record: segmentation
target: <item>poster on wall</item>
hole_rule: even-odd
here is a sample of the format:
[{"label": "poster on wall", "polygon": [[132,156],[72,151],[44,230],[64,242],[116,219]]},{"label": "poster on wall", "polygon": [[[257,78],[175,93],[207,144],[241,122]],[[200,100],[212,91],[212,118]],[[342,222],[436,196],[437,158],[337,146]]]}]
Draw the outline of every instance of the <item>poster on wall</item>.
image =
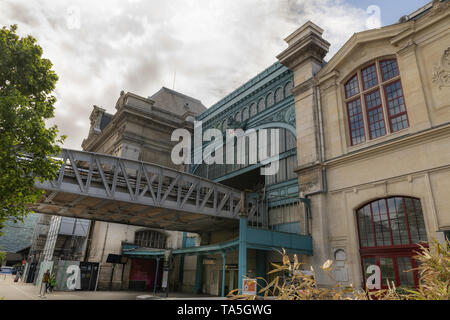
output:
[{"label": "poster on wall", "polygon": [[161,284],[162,288],[167,288],[168,278],[168,270],[164,270],[163,273],[162,286]]},{"label": "poster on wall", "polygon": [[242,294],[245,295],[256,295],[257,293],[257,280],[255,279],[243,279],[243,290]]}]

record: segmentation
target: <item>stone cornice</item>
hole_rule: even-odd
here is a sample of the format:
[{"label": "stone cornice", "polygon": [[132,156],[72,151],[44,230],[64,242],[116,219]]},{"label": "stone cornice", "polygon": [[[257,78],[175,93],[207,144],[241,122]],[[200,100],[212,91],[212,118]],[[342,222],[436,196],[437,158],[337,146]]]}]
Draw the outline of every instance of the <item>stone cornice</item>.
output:
[{"label": "stone cornice", "polygon": [[319,72],[317,75],[319,78],[323,78],[327,76],[331,72],[335,70],[341,63],[345,59],[355,50],[362,44],[369,42],[381,40],[386,39],[390,39],[399,34],[410,28],[413,22],[409,22],[387,26],[379,29],[374,29],[356,33],[349,39],[329,61]]},{"label": "stone cornice", "polygon": [[324,165],[328,167],[333,167],[367,158],[373,156],[381,155],[385,153],[397,150],[404,147],[419,144],[434,139],[438,139],[445,136],[450,136],[450,122],[436,127],[427,129],[417,132],[398,137],[394,139],[383,142],[378,145],[370,146],[366,148],[353,151],[353,152],[324,161]]},{"label": "stone cornice", "polygon": [[[158,125],[162,128],[166,128],[168,131],[183,128],[192,131],[193,129],[193,124],[184,120],[182,117],[178,116],[164,110],[161,114],[159,110],[154,110],[157,112],[142,112],[142,110],[131,106],[122,106],[114,116],[112,120],[104,129],[101,134],[96,135],[84,140],[82,146],[84,150],[97,150],[101,144],[107,142],[115,132],[122,136],[124,128],[123,126],[126,121],[130,121],[131,118],[133,123],[134,122],[147,127]],[[169,118],[160,116],[163,114],[170,116]],[[118,132],[118,128],[120,128]]]},{"label": "stone cornice", "polygon": [[312,88],[318,84],[317,78],[313,77],[311,77],[311,78],[296,86],[292,89],[292,93],[296,96],[297,96],[307,91]]}]

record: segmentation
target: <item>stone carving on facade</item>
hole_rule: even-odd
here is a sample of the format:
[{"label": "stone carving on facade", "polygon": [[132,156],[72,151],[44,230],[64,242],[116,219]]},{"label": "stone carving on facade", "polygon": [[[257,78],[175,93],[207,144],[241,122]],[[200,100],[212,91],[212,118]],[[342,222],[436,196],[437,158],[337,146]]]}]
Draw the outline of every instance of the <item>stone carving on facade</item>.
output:
[{"label": "stone carving on facade", "polygon": [[294,105],[292,105],[282,110],[277,110],[277,112],[271,114],[267,117],[260,121],[256,124],[254,125],[260,125],[277,122],[281,122],[289,124],[295,127],[296,123],[296,119]]},{"label": "stone carving on facade", "polygon": [[441,90],[442,87],[450,87],[450,48],[449,46],[444,52],[443,56],[442,56],[440,65],[435,65],[434,68],[432,76],[433,76],[433,83],[437,84]]}]

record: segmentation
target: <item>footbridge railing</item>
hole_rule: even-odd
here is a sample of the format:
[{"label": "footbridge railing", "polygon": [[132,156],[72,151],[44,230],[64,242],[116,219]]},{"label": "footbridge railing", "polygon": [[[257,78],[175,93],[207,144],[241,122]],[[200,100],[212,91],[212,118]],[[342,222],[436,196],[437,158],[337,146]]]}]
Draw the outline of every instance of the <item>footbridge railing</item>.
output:
[{"label": "footbridge railing", "polygon": [[241,203],[241,191],[186,173],[169,168],[149,163],[129,160],[112,156],[73,150],[63,149],[61,154],[57,158],[63,161],[56,180],[36,184],[37,188],[50,191],[54,194],[60,192],[80,195],[80,200],[84,197],[91,197],[175,210],[190,213],[202,214],[224,218],[237,219],[240,211]]}]

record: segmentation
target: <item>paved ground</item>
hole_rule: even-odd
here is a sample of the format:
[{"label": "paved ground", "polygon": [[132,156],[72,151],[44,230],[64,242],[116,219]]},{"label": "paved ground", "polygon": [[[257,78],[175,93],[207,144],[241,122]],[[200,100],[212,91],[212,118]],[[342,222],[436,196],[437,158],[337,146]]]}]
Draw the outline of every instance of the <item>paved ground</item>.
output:
[{"label": "paved ground", "polygon": [[13,283],[14,276],[8,275],[0,274],[0,299],[7,300],[40,300],[44,299],[49,300],[128,300],[151,299],[162,299],[175,300],[179,299],[196,300],[224,299],[220,298],[207,296],[195,296],[187,294],[177,293],[169,294],[169,298],[162,298],[162,294],[158,294],[154,297],[152,293],[146,292],[118,291],[104,291],[90,292],[84,291],[64,292],[56,291],[46,294],[46,298],[39,297],[39,288],[32,284],[18,283]]}]

